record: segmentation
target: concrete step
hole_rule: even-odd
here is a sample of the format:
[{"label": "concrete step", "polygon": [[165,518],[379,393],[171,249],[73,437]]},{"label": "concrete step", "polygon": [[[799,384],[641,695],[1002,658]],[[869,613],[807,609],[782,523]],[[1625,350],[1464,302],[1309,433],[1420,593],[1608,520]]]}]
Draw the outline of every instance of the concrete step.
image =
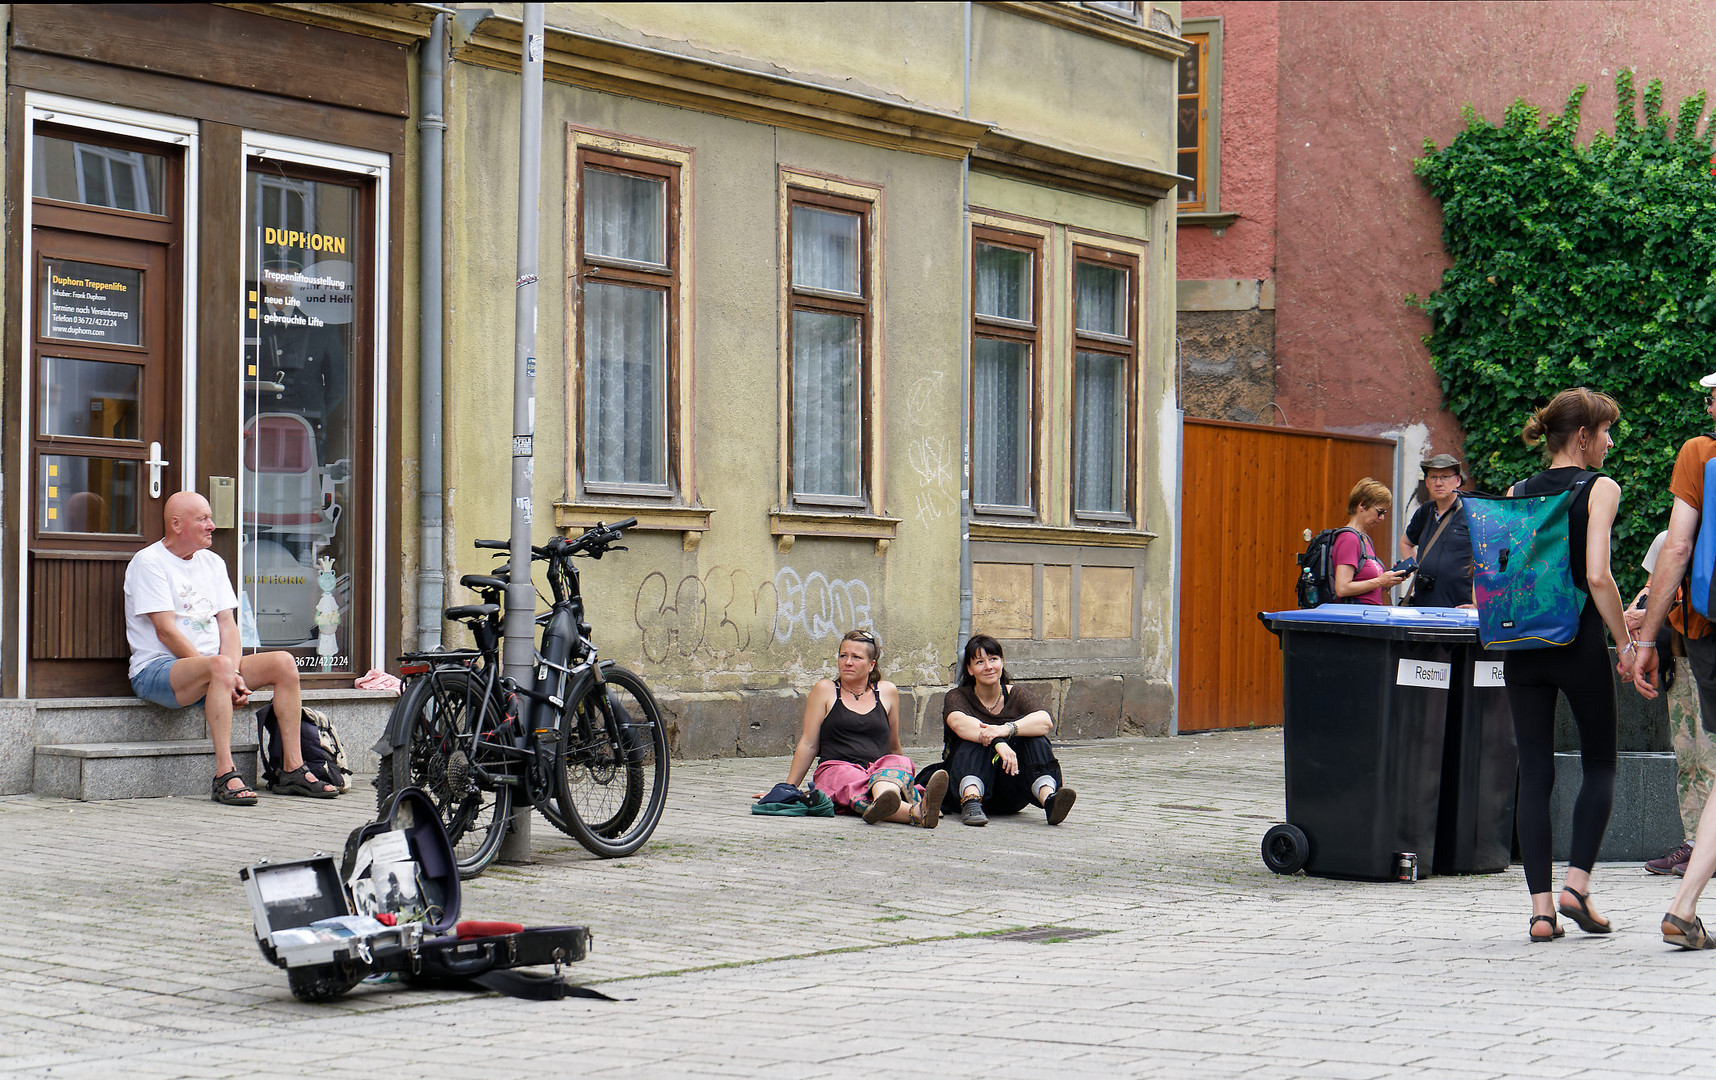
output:
[{"label": "concrete step", "polygon": [[[208,798],[216,771],[213,745],[207,738],[199,739],[44,745],[36,747],[33,789],[37,795],[87,801],[172,796]],[[250,785],[257,781],[258,755],[255,739],[235,740],[232,748],[235,767]]]},{"label": "concrete step", "polygon": [[[1678,807],[1676,758],[1672,752],[1621,752],[1617,756],[1616,789],[1611,817],[1596,859],[1600,862],[1640,862],[1658,857],[1676,848],[1685,837]],[[1570,857],[1573,807],[1583,777],[1579,753],[1555,753],[1555,779],[1552,795],[1552,858],[1563,862]]]},{"label": "concrete step", "polygon": [[[168,710],[134,698],[0,700],[0,795],[30,792],[82,799],[125,798],[207,793],[213,760],[201,707]],[[374,774],[380,762],[370,748],[380,738],[397,699],[395,695],[359,690],[306,690],[304,702],[327,713],[334,722],[354,774]],[[197,791],[181,791],[188,779],[166,779],[178,775],[158,759],[175,755],[155,750],[139,750],[132,780],[116,780],[126,769],[119,763],[128,755],[117,747],[154,747],[188,743],[200,745],[208,763]],[[262,691],[234,715],[235,761],[237,744],[249,747],[249,764],[239,767],[254,779],[255,710],[272,696]],[[145,781],[151,776],[162,778],[163,786],[151,790]],[[127,794],[72,794],[123,790]],[[79,747],[100,749],[80,756]],[[186,776],[198,773],[187,765]]]}]

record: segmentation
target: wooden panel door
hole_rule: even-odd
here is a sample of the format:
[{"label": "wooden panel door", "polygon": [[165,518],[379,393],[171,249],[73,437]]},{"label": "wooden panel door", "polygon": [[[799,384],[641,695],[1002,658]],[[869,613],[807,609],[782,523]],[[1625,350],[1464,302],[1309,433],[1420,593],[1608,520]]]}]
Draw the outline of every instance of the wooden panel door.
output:
[{"label": "wooden panel door", "polygon": [[[176,490],[177,447],[168,420],[170,394],[177,392],[169,358],[176,355],[177,330],[169,313],[178,307],[167,243],[40,226],[33,230],[34,305],[30,357],[30,449],[25,485],[30,513],[28,692],[33,696],[128,695],[128,651],[123,620],[123,576],[131,554],[162,536],[161,512],[165,497]],[[90,213],[70,210],[36,216],[69,224]]]},{"label": "wooden panel door", "polygon": [[[1347,499],[1353,485],[1366,475],[1387,483],[1394,474],[1395,444],[1389,440],[1188,418],[1184,424],[1179,680],[1179,730],[1183,732],[1281,724],[1281,661],[1276,638],[1256,618],[1257,612],[1295,608],[1296,555],[1305,549],[1304,530],[1316,531],[1345,523]],[[1380,557],[1391,557],[1391,529],[1386,521],[1371,535]]]}]

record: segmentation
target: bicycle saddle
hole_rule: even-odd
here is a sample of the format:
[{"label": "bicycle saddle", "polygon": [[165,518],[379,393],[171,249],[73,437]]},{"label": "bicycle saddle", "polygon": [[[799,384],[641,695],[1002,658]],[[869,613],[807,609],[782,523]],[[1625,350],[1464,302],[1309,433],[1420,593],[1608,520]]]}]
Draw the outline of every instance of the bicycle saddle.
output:
[{"label": "bicycle saddle", "polygon": [[504,591],[508,582],[497,576],[467,574],[460,577],[460,584],[465,587],[480,591]]},{"label": "bicycle saddle", "polygon": [[484,621],[499,613],[501,609],[499,605],[491,604],[477,604],[451,607],[445,609],[444,616],[451,621]]}]

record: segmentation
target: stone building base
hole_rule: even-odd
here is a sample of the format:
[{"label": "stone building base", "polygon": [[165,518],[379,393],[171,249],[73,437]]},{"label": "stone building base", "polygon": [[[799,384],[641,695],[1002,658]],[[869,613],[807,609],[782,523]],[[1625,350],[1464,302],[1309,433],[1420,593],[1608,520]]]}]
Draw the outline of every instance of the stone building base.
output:
[{"label": "stone building base", "polygon": [[[800,733],[806,695],[795,691],[739,691],[708,693],[657,692],[674,757],[687,759],[789,755]],[[1173,697],[1168,684],[1130,675],[1020,681],[1056,717],[1055,739],[1087,739],[1168,735]],[[908,747],[939,747],[941,740],[941,709],[947,686],[901,687],[901,741]]]}]

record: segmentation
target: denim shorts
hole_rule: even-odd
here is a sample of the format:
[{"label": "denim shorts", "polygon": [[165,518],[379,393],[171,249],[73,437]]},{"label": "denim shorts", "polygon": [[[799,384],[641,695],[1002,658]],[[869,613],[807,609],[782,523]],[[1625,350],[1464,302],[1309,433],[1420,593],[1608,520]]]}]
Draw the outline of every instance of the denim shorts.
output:
[{"label": "denim shorts", "polygon": [[199,704],[201,700],[182,706],[178,703],[170,681],[170,670],[179,657],[161,657],[147,663],[130,681],[135,694],[142,699],[167,708],[174,709]]}]

